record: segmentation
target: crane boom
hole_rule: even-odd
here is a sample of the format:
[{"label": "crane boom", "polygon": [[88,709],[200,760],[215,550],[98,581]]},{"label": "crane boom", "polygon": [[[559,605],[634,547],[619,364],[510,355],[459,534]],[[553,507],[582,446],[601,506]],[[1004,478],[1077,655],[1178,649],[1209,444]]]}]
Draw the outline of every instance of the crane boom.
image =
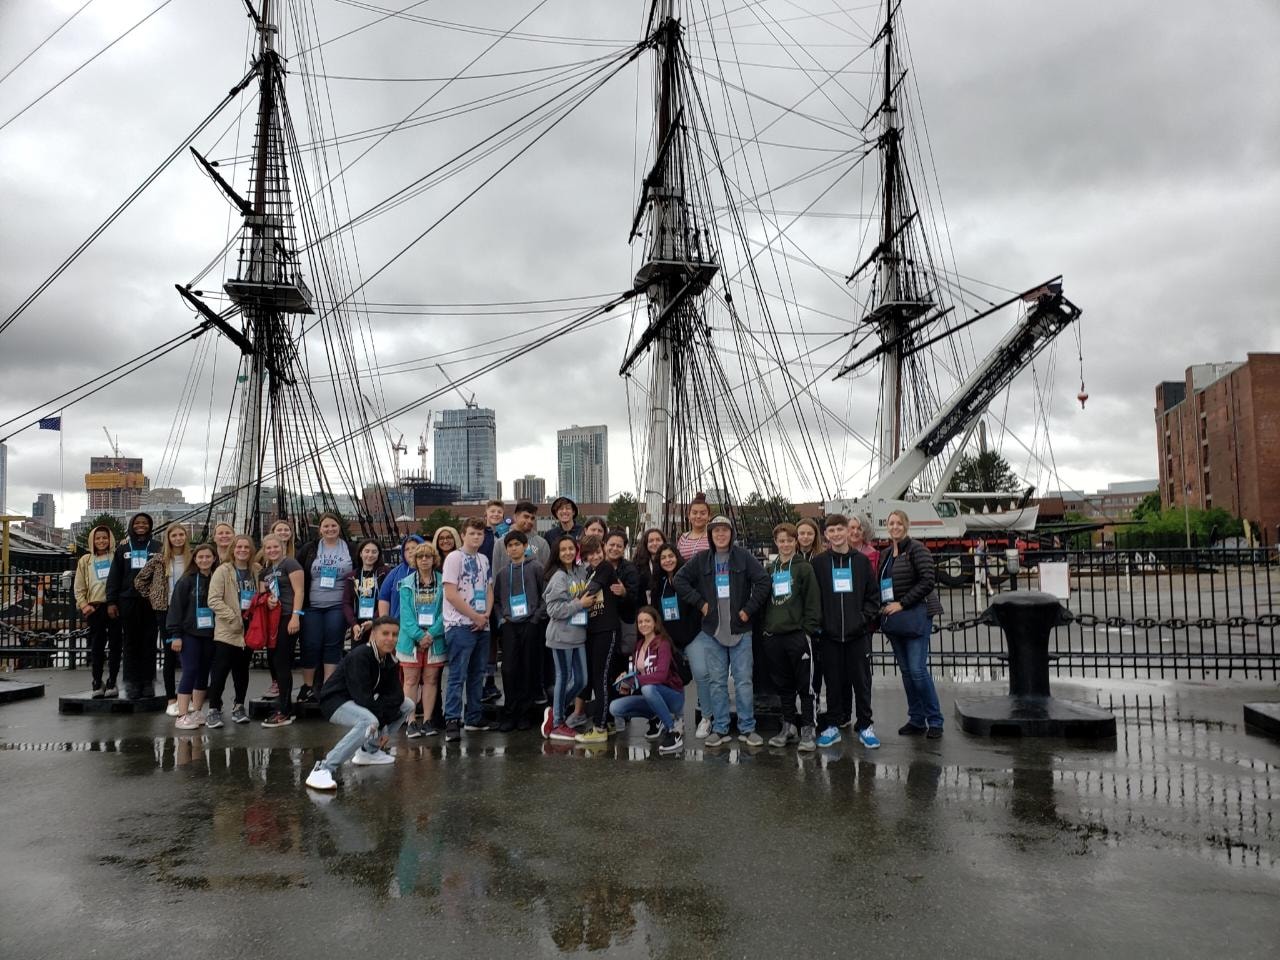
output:
[{"label": "crane boom", "polygon": [[1080,316],[1081,310],[1063,295],[1059,284],[1040,295],[1036,302],[940,408],[937,414],[912,440],[903,453],[884,471],[868,491],[866,498],[872,501],[901,498],[931,460],[939,454],[953,438],[969,429],[985,411],[992,400],[1059,334]]}]

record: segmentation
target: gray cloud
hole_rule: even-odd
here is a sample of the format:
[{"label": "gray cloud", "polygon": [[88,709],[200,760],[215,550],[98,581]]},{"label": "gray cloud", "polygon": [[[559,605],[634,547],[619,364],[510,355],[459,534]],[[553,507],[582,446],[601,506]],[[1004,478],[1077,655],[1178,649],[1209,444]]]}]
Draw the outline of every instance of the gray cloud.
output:
[{"label": "gray cloud", "polygon": [[[1273,322],[1280,194],[1280,70],[1268,53],[1280,38],[1280,16],[1265,2],[1239,2],[1228,14],[1196,4],[948,3],[922,0],[905,5],[913,63],[959,272],[1015,289],[1064,272],[1070,296],[1084,307],[1085,373],[1093,400],[1080,412],[1074,339],[1058,344],[1052,394],[1055,479],[1009,442],[1010,460],[1043,486],[1085,486],[1156,474],[1151,415],[1154,385],[1192,363],[1280,347]],[[14,306],[243,74],[247,31],[239,6],[179,0],[1,134],[0,306]],[[648,66],[626,71],[365,290],[368,300],[443,303],[600,295],[628,287],[638,253],[626,245],[648,133]],[[184,158],[1,339],[0,409],[8,416],[167,338],[194,322],[171,288],[195,275],[226,239],[227,207],[207,179]],[[554,481],[554,429],[574,422],[609,423],[613,488],[633,483],[626,395],[615,373],[626,348],[628,319],[623,309],[607,324],[573,335],[464,389],[498,411],[500,478],[536,473]],[[105,445],[104,423],[156,478],[194,350],[190,346],[67,413],[64,519],[83,503],[80,475]],[[537,95],[393,135],[352,168],[344,182],[357,213],[538,103]],[[461,68],[493,39],[389,20],[323,49],[326,73],[374,76],[447,76]],[[802,13],[836,6],[768,0],[758,10],[779,20],[809,50],[773,48],[750,8],[715,21],[717,51],[756,64],[838,66],[854,56],[853,38]],[[0,122],[153,6],[140,2],[95,5],[0,88]],[[373,316],[381,364],[467,347],[552,318],[535,313],[524,317]],[[496,167],[496,157],[357,230],[355,238],[366,277]],[[210,483],[204,453],[225,427],[232,349],[221,344],[210,418],[210,360],[171,478],[194,498]],[[439,85],[330,80],[328,88],[339,133],[396,121]],[[532,33],[618,39],[639,35],[642,3],[547,5],[522,28]],[[37,490],[58,490],[57,437],[31,431],[11,441],[9,505],[24,510]],[[789,235],[825,267],[846,272],[858,259],[861,220],[804,218]],[[73,6],[27,2],[0,8],[0,70],[23,56]],[[516,70],[600,56],[601,48],[505,40],[473,72]],[[851,320],[859,311],[838,285],[797,261],[777,261],[788,297]],[[822,401],[866,436],[875,428],[875,378],[821,384]],[[435,18],[506,27],[533,5],[522,1],[482,5],[437,0],[416,11]],[[747,85],[781,104],[799,101],[813,84],[796,70],[744,67]],[[847,146],[847,139],[792,116],[774,125],[762,139],[801,146]],[[764,147],[768,182],[778,185],[829,155],[783,147]],[[439,386],[439,372],[430,367],[381,380],[392,408]],[[334,36],[373,17],[366,11],[324,0],[315,7],[322,36]],[[855,172],[814,206],[817,211],[859,213],[862,173]],[[514,79],[459,81],[427,109],[456,104],[511,87]],[[836,433],[835,458],[852,494],[865,476],[865,454]],[[1009,399],[1009,426],[1032,443],[1031,384],[1020,382]],[[836,176],[834,172],[775,194],[773,208],[799,211]],[[197,143],[213,157],[237,153],[231,112]],[[777,109],[732,95],[740,131],[773,122]],[[812,496],[812,485],[781,456],[778,471],[797,498]],[[744,190],[764,188],[758,158],[732,169]],[[415,447],[427,408],[392,425]],[[866,99],[872,78],[855,72],[838,78],[850,94]],[[814,94],[799,109],[838,122],[837,107]],[[305,126],[304,88],[295,75],[290,87],[295,120]],[[848,117],[860,111],[831,83],[825,88]],[[838,330],[839,321],[807,315],[808,329]],[[977,332],[978,350],[1001,334],[999,325]],[[348,163],[373,141],[342,146]],[[776,290],[775,267],[761,257],[761,273]],[[791,357],[817,341],[787,339]],[[749,327],[762,323],[737,290]],[[774,322],[787,330],[785,310],[772,299]],[[868,24],[870,11],[855,11],[844,23]],[[753,237],[767,235],[757,217],[747,217]],[[695,27],[704,56],[712,55],[708,35]],[[722,97],[703,77],[709,103]],[[729,132],[718,105],[716,129]],[[448,365],[455,376],[474,362]]]}]

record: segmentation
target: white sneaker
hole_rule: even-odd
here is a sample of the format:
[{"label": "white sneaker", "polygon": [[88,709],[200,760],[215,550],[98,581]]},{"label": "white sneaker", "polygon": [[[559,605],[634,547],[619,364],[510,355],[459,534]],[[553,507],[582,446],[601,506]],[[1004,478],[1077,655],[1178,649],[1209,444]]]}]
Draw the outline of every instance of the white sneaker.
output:
[{"label": "white sneaker", "polygon": [[179,717],[179,709],[176,701],[168,704],[165,711],[168,716],[173,717]]},{"label": "white sneaker", "polygon": [[394,757],[387,753],[381,750],[367,751],[362,747],[352,758],[352,763],[356,765],[382,765],[394,763]]},{"label": "white sneaker", "polygon": [[695,734],[696,738],[701,739],[706,739],[710,733],[712,728],[712,718],[704,715],[697,726]]},{"label": "white sneaker", "polygon": [[336,790],[337,785],[330,771],[318,761],[304,782],[306,786],[313,789],[329,791]]}]

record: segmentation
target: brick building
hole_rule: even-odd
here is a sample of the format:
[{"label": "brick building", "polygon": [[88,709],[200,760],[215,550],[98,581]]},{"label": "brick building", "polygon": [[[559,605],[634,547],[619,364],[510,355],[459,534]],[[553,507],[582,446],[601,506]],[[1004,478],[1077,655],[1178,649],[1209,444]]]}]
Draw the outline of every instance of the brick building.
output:
[{"label": "brick building", "polygon": [[1269,542],[1275,542],[1280,524],[1280,392],[1280,354],[1248,354],[1246,361],[1198,365],[1188,368],[1183,381],[1166,381],[1157,386],[1155,415],[1162,505],[1166,508],[1185,504],[1202,509],[1219,507],[1258,526]]}]

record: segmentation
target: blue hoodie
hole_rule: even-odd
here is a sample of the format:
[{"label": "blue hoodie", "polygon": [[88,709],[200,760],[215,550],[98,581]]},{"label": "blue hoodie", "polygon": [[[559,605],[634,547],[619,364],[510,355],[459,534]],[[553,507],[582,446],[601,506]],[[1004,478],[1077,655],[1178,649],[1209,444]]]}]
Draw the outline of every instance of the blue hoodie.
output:
[{"label": "blue hoodie", "polygon": [[400,601],[398,588],[401,581],[412,572],[412,567],[405,559],[405,548],[411,542],[419,544],[426,542],[422,536],[415,534],[410,534],[403,539],[401,545],[401,561],[385,576],[379,589],[378,600],[389,603],[389,616],[398,617]]},{"label": "blue hoodie", "polygon": [[412,655],[425,633],[433,638],[433,651],[438,655],[444,652],[443,646],[444,626],[442,605],[444,592],[442,578],[437,571],[432,574],[436,591],[432,612],[433,625],[426,627],[419,626],[415,601],[418,579],[416,571],[403,578],[398,589],[398,600],[400,627],[397,643],[397,653],[407,656]]}]

